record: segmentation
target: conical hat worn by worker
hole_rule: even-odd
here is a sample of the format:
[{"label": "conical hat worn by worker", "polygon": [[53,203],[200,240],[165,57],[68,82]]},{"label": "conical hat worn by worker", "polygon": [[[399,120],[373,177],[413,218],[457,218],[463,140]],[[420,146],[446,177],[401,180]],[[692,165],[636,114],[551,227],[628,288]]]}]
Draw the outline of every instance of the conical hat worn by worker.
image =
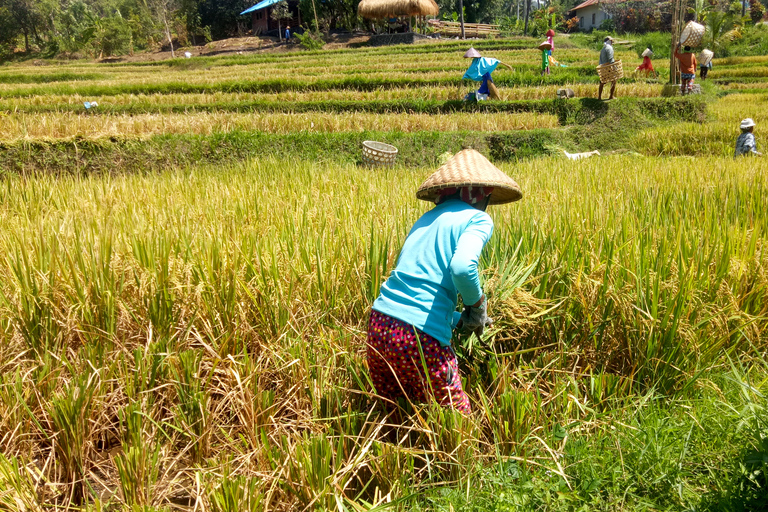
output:
[{"label": "conical hat worn by worker", "polygon": [[455,155],[422,183],[416,193],[417,198],[427,201],[434,202],[438,195],[439,190],[446,188],[475,186],[480,187],[494,187],[488,204],[504,204],[522,199],[522,193],[518,184],[489,161],[481,154],[473,149],[464,149]]},{"label": "conical hat worn by worker", "polygon": [[538,47],[539,50],[550,50],[552,47],[551,43],[547,42],[549,41],[545,41],[541,43],[540,43]]},{"label": "conical hat worn by worker", "polygon": [[464,58],[480,58],[481,54],[477,50],[472,47],[464,54]]}]

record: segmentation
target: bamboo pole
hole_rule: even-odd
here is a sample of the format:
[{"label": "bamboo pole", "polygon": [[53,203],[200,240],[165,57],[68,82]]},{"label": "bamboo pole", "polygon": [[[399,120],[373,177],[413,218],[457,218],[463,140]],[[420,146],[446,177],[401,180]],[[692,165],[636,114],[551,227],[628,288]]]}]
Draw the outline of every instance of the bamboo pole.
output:
[{"label": "bamboo pole", "polygon": [[685,0],[675,0],[671,30],[670,72],[669,84],[677,85],[679,83],[678,79],[679,73],[679,61],[675,58],[674,54],[677,49],[677,45],[682,31],[682,24],[684,20],[684,12]]}]

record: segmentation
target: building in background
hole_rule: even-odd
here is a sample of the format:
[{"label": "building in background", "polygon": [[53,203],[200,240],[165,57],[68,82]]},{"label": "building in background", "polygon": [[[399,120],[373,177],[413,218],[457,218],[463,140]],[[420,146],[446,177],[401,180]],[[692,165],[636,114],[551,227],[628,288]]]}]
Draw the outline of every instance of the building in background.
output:
[{"label": "building in background", "polygon": [[570,12],[570,17],[577,17],[579,21],[578,29],[582,31],[588,31],[599,28],[602,23],[607,19],[611,18],[611,14],[602,9],[602,6],[606,4],[606,0],[587,0],[573,8]]},{"label": "building in background", "polygon": [[[242,15],[251,14],[253,35],[265,34],[273,30],[278,31],[278,22],[271,17],[271,11],[273,6],[282,0],[264,0],[240,13]],[[293,27],[299,27],[301,24],[301,17],[298,0],[287,0],[289,11],[292,17],[288,19],[280,21],[280,28],[285,29],[286,25]]]}]

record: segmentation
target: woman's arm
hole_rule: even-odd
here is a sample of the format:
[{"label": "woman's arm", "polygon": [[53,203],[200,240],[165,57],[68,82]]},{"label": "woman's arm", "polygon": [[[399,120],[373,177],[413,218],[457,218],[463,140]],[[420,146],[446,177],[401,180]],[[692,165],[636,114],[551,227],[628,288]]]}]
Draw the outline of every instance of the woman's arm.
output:
[{"label": "woman's arm", "polygon": [[485,244],[492,234],[493,224],[489,216],[485,215],[471,224],[460,236],[450,264],[453,282],[465,305],[474,305],[481,301],[483,293],[480,283],[478,264],[481,253]]}]

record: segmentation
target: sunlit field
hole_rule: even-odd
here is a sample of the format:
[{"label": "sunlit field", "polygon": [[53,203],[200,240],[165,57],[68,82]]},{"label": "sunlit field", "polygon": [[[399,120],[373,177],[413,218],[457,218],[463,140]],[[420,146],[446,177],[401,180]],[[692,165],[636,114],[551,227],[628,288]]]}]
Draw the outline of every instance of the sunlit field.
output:
[{"label": "sunlit field", "polygon": [[[768,215],[768,159],[731,157],[741,118],[754,118],[759,149],[765,149],[768,91],[758,82],[765,58],[723,59],[704,86],[703,105],[677,100],[654,104],[666,79],[623,78],[615,102],[595,103],[597,52],[564,43],[555,56],[568,66],[541,78],[533,39],[482,41],[477,47],[514,68],[493,73],[504,99],[496,111],[454,104],[474,87],[462,80],[465,45],[454,41],[420,46],[205,58],[153,63],[14,65],[0,67],[0,158],[30,159],[23,174],[4,169],[0,183],[0,415],[0,511],[286,511],[290,510],[513,511],[760,510],[768,500]],[[415,190],[447,153],[458,151],[467,140],[494,142],[482,148],[524,191],[522,202],[488,208],[496,226],[480,263],[493,326],[482,340],[458,336],[453,341],[473,411],[468,417],[430,404],[408,404],[392,415],[375,394],[365,364],[365,334],[371,304],[393,265],[410,227],[430,205],[415,198]],[[389,169],[360,166],[357,139],[362,134],[402,143],[398,164]],[[154,165],[160,158],[176,163],[180,140],[206,143],[183,164]],[[601,156],[571,162],[562,150],[601,150]],[[264,135],[256,151],[232,134]],[[578,98],[551,102],[560,87],[572,87]],[[633,49],[616,49],[625,64],[641,61]],[[88,159],[103,152],[110,168],[93,167]],[[684,112],[689,105],[705,115],[696,123]],[[216,151],[238,155],[225,163],[211,157]],[[317,155],[323,136],[331,149]],[[86,113],[83,100],[100,104]]]}]

